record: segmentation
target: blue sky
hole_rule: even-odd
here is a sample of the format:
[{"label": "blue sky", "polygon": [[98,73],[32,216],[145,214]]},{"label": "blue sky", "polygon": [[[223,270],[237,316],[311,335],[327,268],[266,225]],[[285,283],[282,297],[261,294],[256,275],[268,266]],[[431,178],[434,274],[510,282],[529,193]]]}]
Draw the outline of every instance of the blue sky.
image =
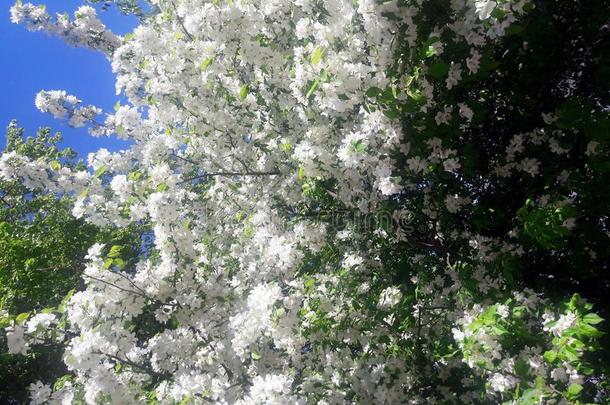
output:
[{"label": "blue sky", "polygon": [[[63,147],[72,147],[84,159],[88,153],[104,147],[110,150],[120,150],[128,144],[115,138],[95,138],[88,135],[86,128],[71,129],[65,121],[55,119],[49,114],[39,112],[34,105],[35,96],[39,90],[64,90],[82,100],[84,104],[92,104],[101,108],[106,112],[112,112],[115,102],[119,99],[115,94],[115,79],[109,62],[103,54],[83,48],[76,48],[66,45],[60,38],[51,36],[41,32],[29,32],[24,26],[11,23],[9,8],[14,2],[10,0],[1,2],[0,9],[0,144],[4,148],[5,140],[5,129],[11,119],[16,118],[20,126],[25,128],[27,134],[34,134],[39,126],[48,126],[64,135]],[[122,15],[113,8],[107,12],[98,9],[98,17],[117,34],[124,34],[133,31],[138,22],[136,17]],[[46,3],[49,14],[68,12],[72,16],[75,9],[84,4],[84,0],[29,0],[34,4]]]}]

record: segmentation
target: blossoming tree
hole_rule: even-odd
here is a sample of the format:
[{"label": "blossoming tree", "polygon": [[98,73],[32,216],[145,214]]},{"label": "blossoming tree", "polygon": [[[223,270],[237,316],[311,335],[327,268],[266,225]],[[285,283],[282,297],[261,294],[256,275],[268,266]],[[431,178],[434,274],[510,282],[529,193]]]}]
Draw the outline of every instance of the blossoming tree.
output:
[{"label": "blossoming tree", "polygon": [[[567,15],[588,16],[592,6],[564,7],[561,2],[517,0],[375,0],[292,1],[152,0],[156,12],[124,38],[110,32],[87,5],[74,15],[49,16],[43,7],[19,2],[11,9],[11,19],[33,31],[42,30],[106,54],[117,77],[116,89],[130,100],[107,113],[59,90],[41,91],[35,106],[75,126],[87,126],[92,136],[116,136],[134,141],[131,148],[114,154],[103,149],[89,156],[89,172],[8,155],[0,158],[0,175],[77,196],[72,214],[96,225],[149,223],[154,232],[154,247],[143,251],[136,263],[124,264],[121,246],[92,245],[86,258],[85,289],[73,295],[53,323],[28,334],[37,318],[9,319],[14,351],[22,350],[30,339],[57,339],[66,346],[64,361],[72,373],[51,386],[41,382],[32,387],[33,402],[281,404],[404,403],[563,403],[605,400],[604,360],[590,355],[599,348],[601,318],[582,294],[596,302],[608,289],[608,189],[603,180],[608,171],[608,95],[598,85],[608,72],[595,66],[604,56],[599,39],[608,16],[603,11],[586,23],[566,24]],[[569,46],[541,33],[542,29],[569,39]],[[589,282],[601,288],[598,296],[581,287]]]}]

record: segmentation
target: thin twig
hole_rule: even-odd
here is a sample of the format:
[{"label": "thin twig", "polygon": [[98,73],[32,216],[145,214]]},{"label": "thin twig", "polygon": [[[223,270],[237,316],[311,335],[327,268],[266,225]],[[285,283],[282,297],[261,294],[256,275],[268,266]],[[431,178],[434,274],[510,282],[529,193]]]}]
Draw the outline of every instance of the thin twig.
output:
[{"label": "thin twig", "polygon": [[245,172],[247,173],[239,172],[222,172],[206,173],[202,175],[197,176],[186,179],[177,184],[180,184],[194,180],[210,177],[227,176],[271,176],[281,174],[277,170],[272,172]]}]

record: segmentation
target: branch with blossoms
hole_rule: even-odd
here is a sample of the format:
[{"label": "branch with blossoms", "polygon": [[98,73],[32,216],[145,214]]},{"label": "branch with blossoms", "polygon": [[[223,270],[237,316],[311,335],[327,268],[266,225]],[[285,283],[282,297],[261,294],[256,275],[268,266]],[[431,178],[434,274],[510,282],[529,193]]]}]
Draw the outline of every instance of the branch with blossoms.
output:
[{"label": "branch with blossoms", "polygon": [[95,9],[89,6],[81,6],[76,10],[74,19],[70,20],[68,14],[60,14],[54,19],[47,13],[44,5],[34,5],[30,3],[24,3],[20,0],[11,8],[11,22],[23,24],[31,31],[42,31],[61,37],[69,44],[75,46],[81,46],[103,51],[109,58],[122,42],[122,38],[112,33],[97,17]]}]

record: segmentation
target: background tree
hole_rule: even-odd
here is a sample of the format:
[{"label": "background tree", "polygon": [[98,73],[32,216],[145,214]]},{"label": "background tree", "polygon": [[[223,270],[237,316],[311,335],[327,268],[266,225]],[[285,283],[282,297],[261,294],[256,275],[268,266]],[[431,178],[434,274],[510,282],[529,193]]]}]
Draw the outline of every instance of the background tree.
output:
[{"label": "background tree", "polygon": [[[72,216],[73,195],[51,193],[45,189],[28,189],[20,181],[7,181],[0,178],[0,310],[3,314],[2,321],[5,325],[9,316],[39,312],[52,313],[70,291],[83,289],[82,273],[85,264],[83,260],[88,248],[95,243],[117,243],[125,246],[124,256],[134,258],[141,252],[137,225],[121,229],[102,229]],[[51,381],[68,372],[62,360],[63,351],[61,347],[51,344],[34,345],[26,355],[11,354],[6,351],[6,334],[3,332],[0,359],[0,402],[15,403],[28,403],[27,387],[36,380]],[[76,160],[76,153],[69,148],[60,149],[59,144],[62,139],[60,133],[52,134],[50,128],[41,128],[35,137],[24,138],[23,130],[13,121],[7,128],[6,145],[2,153],[15,153],[33,160],[40,160],[73,168],[84,167],[82,161]]]}]

